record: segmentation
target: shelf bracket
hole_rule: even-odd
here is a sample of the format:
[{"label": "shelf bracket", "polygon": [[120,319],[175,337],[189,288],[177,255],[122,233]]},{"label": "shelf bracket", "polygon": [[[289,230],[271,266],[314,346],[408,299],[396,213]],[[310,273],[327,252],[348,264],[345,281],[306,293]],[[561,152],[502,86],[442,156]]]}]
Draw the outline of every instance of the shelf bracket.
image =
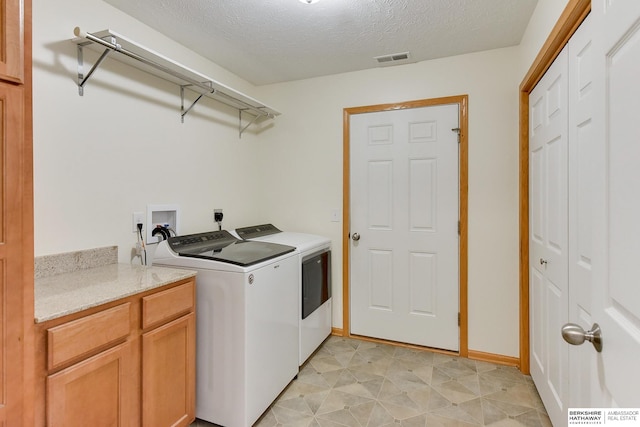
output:
[{"label": "shelf bracket", "polygon": [[[204,95],[205,94],[200,94],[186,110],[185,111],[184,102],[185,98],[184,91],[185,87],[189,85],[181,85],[180,87],[181,105],[181,123],[184,123],[184,118],[189,112]],[[214,92],[214,90],[211,91]]]},{"label": "shelf bracket", "polygon": [[83,65],[83,48],[80,44],[77,46],[78,68],[78,87],[79,95],[83,97],[83,91],[85,83],[87,82],[94,72],[100,65],[109,53],[110,51],[109,49],[105,49],[94,65],[90,69],[86,76],[84,76]]},{"label": "shelf bracket", "polygon": [[243,109],[239,109],[238,111],[239,115],[239,138],[241,138],[244,131],[256,121],[260,116],[254,116],[252,120],[246,125],[243,128],[242,123],[242,115]]}]

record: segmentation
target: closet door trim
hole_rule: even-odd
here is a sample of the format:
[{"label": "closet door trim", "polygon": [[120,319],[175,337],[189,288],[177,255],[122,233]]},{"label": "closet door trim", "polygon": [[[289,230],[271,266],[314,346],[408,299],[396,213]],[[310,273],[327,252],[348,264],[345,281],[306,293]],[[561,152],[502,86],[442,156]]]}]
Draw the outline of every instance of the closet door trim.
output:
[{"label": "closet door trim", "polygon": [[570,0],[528,71],[519,88],[519,163],[519,208],[520,230],[520,370],[525,374],[530,374],[529,321],[529,153],[529,95],[576,30],[591,10],[591,0]]}]

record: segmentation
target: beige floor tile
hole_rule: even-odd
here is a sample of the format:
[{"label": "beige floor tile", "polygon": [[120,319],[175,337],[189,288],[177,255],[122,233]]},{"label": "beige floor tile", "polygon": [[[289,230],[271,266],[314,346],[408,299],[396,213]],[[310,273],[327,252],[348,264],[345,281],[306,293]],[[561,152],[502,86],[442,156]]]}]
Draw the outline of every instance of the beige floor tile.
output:
[{"label": "beige floor tile", "polygon": [[[360,340],[331,336],[302,368],[298,376],[255,424],[259,427],[462,427],[481,426],[504,427],[552,427],[531,378],[520,373],[517,369],[438,353]],[[197,419],[190,427],[210,427],[215,425]]]}]

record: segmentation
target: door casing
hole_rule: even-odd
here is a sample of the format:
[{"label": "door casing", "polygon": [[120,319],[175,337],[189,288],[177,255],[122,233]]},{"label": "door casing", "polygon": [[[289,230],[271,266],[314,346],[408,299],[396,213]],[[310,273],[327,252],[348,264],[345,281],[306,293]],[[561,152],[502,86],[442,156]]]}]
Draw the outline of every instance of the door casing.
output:
[{"label": "door casing", "polygon": [[[460,121],[459,184],[460,233],[459,248],[459,288],[460,310],[460,345],[458,354],[463,357],[470,357],[468,347],[468,310],[467,287],[467,251],[468,245],[467,241],[468,205],[468,95],[460,95],[447,97],[410,101],[397,103],[348,108],[343,109],[343,236],[342,241],[343,323],[342,336],[350,336],[350,299],[349,276],[350,258],[349,254],[350,242],[350,116],[357,114],[415,108],[451,104],[458,104]],[[478,353],[478,357],[482,356]]]}]

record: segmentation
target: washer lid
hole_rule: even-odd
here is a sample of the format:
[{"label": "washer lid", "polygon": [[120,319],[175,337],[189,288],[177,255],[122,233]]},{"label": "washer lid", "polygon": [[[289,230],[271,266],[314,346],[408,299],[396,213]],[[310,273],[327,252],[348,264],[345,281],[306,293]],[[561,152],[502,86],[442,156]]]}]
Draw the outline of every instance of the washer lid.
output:
[{"label": "washer lid", "polygon": [[181,256],[213,260],[243,266],[248,266],[295,251],[295,247],[274,243],[254,241],[246,241],[237,239],[225,230],[181,236],[169,238],[168,243],[172,250]]}]

